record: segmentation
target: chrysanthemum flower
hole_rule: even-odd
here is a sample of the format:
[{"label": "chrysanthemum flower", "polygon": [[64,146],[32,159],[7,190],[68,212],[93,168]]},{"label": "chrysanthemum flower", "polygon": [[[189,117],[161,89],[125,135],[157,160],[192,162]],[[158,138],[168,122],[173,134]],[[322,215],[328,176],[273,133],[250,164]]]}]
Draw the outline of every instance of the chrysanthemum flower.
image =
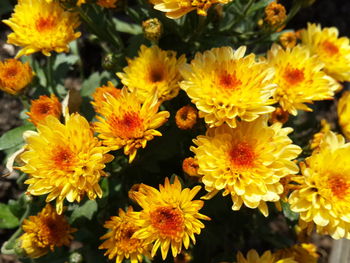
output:
[{"label": "chrysanthemum flower", "polygon": [[196,124],[197,120],[197,110],[191,106],[189,105],[185,106],[184,106],[177,111],[176,114],[175,119],[177,127],[183,130],[187,130],[190,129]]},{"label": "chrysanthemum flower", "polygon": [[297,157],[301,150],[299,146],[293,145],[291,140],[286,136],[293,130],[290,128],[282,128],[282,123],[276,123],[271,126],[267,126],[267,118],[263,117],[251,122],[240,122],[235,130],[225,125],[215,128],[209,130],[205,136],[199,136],[193,141],[198,147],[191,147],[199,164],[198,174],[203,175],[202,181],[205,185],[205,189],[208,191],[207,198],[210,198],[223,189],[223,196],[230,194],[233,202],[232,210],[239,210],[243,204],[250,208],[258,208],[266,217],[268,214],[267,201],[275,202],[279,200],[284,189],[280,181],[282,178],[290,174],[295,174],[299,171],[298,167],[292,160]]},{"label": "chrysanthemum flower", "polygon": [[18,168],[23,172],[29,174],[29,179],[24,182],[29,185],[27,192],[33,195],[41,195],[48,194],[46,201],[49,202],[56,199],[56,209],[59,214],[62,213],[64,198],[70,202],[79,201],[87,194],[89,199],[94,199],[102,196],[102,191],[98,183],[101,176],[105,176],[104,168],[106,163],[112,160],[114,156],[107,154],[109,148],[101,146],[101,142],[94,136],[89,124],[86,119],[78,114],[67,115],[65,124],[63,124],[56,118],[52,116],[46,117],[45,121],[39,123],[37,127],[38,132],[33,132],[27,139],[27,143],[25,146],[25,152],[18,157],[25,165]]},{"label": "chrysanthemum flower", "polygon": [[155,9],[166,13],[167,18],[175,19],[179,18],[193,10],[197,10],[197,15],[207,16],[207,11],[212,5],[217,3],[226,4],[233,0],[151,0],[151,2],[154,6]]},{"label": "chrysanthemum flower", "polygon": [[162,258],[165,259],[170,248],[174,257],[181,253],[182,244],[187,250],[190,243],[190,238],[195,244],[195,238],[194,234],[200,234],[202,228],[204,228],[204,224],[198,219],[207,220],[211,220],[207,216],[203,215],[198,212],[202,207],[204,202],[200,200],[192,200],[201,187],[197,186],[192,189],[187,188],[183,189],[177,177],[175,177],[174,183],[170,184],[169,179],[165,178],[165,184],[159,186],[159,191],[152,187],[143,184],[139,187],[139,191],[133,193],[133,197],[143,209],[140,213],[140,218],[137,223],[141,228],[132,236],[144,240],[148,243],[154,243],[151,253],[153,258],[160,246]]},{"label": "chrysanthemum flower", "polygon": [[119,0],[98,0],[97,2],[97,6],[98,5],[105,8],[116,8],[116,2]]},{"label": "chrysanthemum flower", "polygon": [[271,84],[274,76],[274,70],[262,61],[256,62],[254,53],[244,57],[246,47],[240,47],[235,51],[228,47],[222,47],[212,49],[203,53],[197,53],[189,66],[187,63],[180,71],[185,80],[180,83],[181,88],[185,91],[199,110],[199,117],[204,118],[206,123],[211,127],[219,126],[225,123],[234,128],[238,119],[246,121],[253,121],[261,115],[271,112],[275,109],[268,105],[273,104],[271,98],[275,91],[276,84]]},{"label": "chrysanthemum flower", "polygon": [[347,91],[343,93],[341,98],[339,99],[337,109],[339,124],[343,133],[347,139],[350,139],[350,92],[348,91]]},{"label": "chrysanthemum flower", "polygon": [[60,117],[62,112],[62,108],[61,104],[58,99],[54,94],[50,94],[52,95],[49,97],[45,95],[40,96],[38,99],[34,100],[31,101],[31,104],[30,111],[26,113],[29,117],[28,121],[32,122],[34,125],[38,125],[38,123],[44,120],[47,116],[51,115],[57,118],[59,118]]},{"label": "chrysanthemum flower", "polygon": [[14,12],[9,20],[3,20],[4,23],[11,27],[14,32],[8,35],[8,43],[23,47],[16,56],[16,58],[21,56],[30,54],[41,51],[44,55],[49,56],[51,51],[62,52],[67,52],[69,48],[68,44],[80,36],[80,32],[73,32],[78,26],[80,22],[77,14],[70,12],[64,10],[56,0],[49,3],[44,0],[19,0],[17,5],[15,7]]},{"label": "chrysanthemum flower", "polygon": [[115,87],[113,83],[110,81],[108,81],[107,84],[100,87],[96,88],[95,92],[92,94],[93,100],[91,103],[95,109],[97,111],[98,111],[97,108],[103,101],[106,101],[106,94],[109,94],[117,99],[119,95],[120,97],[121,90]]},{"label": "chrysanthemum flower", "polygon": [[270,251],[265,251],[261,257],[259,255],[256,250],[252,249],[250,250],[249,250],[247,254],[247,258],[245,258],[241,252],[238,252],[237,255],[237,262],[235,263],[299,263],[290,258],[281,259],[277,259]]},{"label": "chrysanthemum flower", "polygon": [[169,112],[165,111],[158,112],[159,104],[157,101],[157,94],[155,93],[146,99],[146,101],[142,104],[138,101],[135,92],[129,93],[126,88],[123,88],[119,96],[116,98],[108,94],[104,96],[108,99],[107,100],[98,102],[97,112],[102,116],[97,116],[98,122],[94,123],[95,131],[99,133],[99,138],[103,139],[103,144],[107,146],[112,150],[117,150],[124,147],[124,153],[129,156],[129,162],[133,161],[139,148],[145,148],[148,141],[152,140],[156,136],[161,136],[162,134],[158,131],[156,129],[165,123],[169,116]]},{"label": "chrysanthemum flower", "polygon": [[16,94],[22,90],[31,82],[34,75],[33,71],[28,62],[23,64],[21,61],[14,59],[8,59],[0,63],[0,89],[8,93],[12,94]]},{"label": "chrysanthemum flower", "polygon": [[22,227],[25,233],[18,239],[21,241],[21,246],[29,257],[35,258],[40,257],[49,252],[49,250],[54,251],[54,247],[68,246],[73,238],[74,237],[70,234],[76,231],[77,229],[71,228],[66,218],[62,215],[58,215],[54,209],[49,203],[35,216],[31,216],[23,221]]},{"label": "chrysanthemum flower", "polygon": [[314,56],[310,56],[308,49],[299,45],[291,49],[284,50],[281,46],[273,45],[267,56],[269,64],[275,68],[275,81],[278,85],[274,98],[278,101],[282,108],[292,114],[297,116],[297,110],[303,110],[310,111],[312,110],[303,103],[311,103],[316,100],[320,100],[331,99],[335,90],[339,89],[339,84],[332,78],[325,74],[322,70],[324,65]]},{"label": "chrysanthemum flower", "polygon": [[299,213],[301,221],[303,227],[311,227],[316,224],[318,233],[331,235],[334,239],[346,238],[350,238],[350,165],[349,161],[350,153],[350,143],[346,143],[343,137],[332,132],[328,132],[324,136],[317,151],[314,151],[310,157],[306,159],[306,165],[301,165],[302,176],[296,177],[295,181],[300,184],[300,188],[292,192],[289,198],[290,207],[292,211]]},{"label": "chrysanthemum flower", "polygon": [[334,27],[327,28],[321,29],[321,26],[319,25],[309,23],[307,29],[301,32],[301,36],[302,44],[309,48],[312,54],[316,54],[321,61],[325,64],[325,72],[332,77],[339,81],[350,81],[350,50],[349,39],[345,37],[338,38],[338,29]]},{"label": "chrysanthemum flower", "polygon": [[300,263],[317,263],[319,256],[317,253],[317,248],[314,244],[310,243],[300,243],[302,244],[297,244],[289,248],[279,250],[273,254],[279,259],[288,258],[290,258]]},{"label": "chrysanthemum flower", "polygon": [[279,41],[284,48],[292,48],[296,45],[297,41],[297,37],[295,32],[286,32],[280,35],[282,36],[279,37]]},{"label": "chrysanthemum flower", "polygon": [[140,229],[135,223],[139,216],[139,212],[133,212],[132,207],[129,207],[126,213],[121,209],[119,209],[119,215],[111,217],[111,219],[105,223],[104,227],[110,230],[110,231],[99,239],[107,239],[99,247],[99,249],[107,249],[104,255],[108,255],[109,260],[116,258],[116,263],[121,263],[125,259],[130,259],[131,263],[135,263],[142,262],[143,256],[149,256],[150,252],[150,245],[143,240],[133,237],[133,234]]},{"label": "chrysanthemum flower", "polygon": [[182,79],[178,69],[182,65],[187,61],[184,55],[183,55],[177,60],[175,51],[166,51],[162,50],[156,45],[149,47],[142,45],[139,52],[138,57],[132,59],[128,59],[128,66],[122,70],[126,73],[118,72],[117,75],[121,80],[121,81],[131,92],[135,92],[140,101],[143,102],[148,98],[153,95],[155,89],[157,90],[159,102],[162,102],[176,97],[179,91],[179,87],[178,82]]}]

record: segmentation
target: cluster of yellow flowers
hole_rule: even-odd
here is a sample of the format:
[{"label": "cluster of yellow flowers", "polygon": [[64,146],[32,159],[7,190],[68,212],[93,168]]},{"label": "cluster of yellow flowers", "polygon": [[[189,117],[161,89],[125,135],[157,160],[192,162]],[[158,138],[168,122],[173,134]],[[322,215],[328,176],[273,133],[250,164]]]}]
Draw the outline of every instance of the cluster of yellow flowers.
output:
[{"label": "cluster of yellow flowers", "polygon": [[[163,103],[176,97],[180,91],[187,94],[193,105],[185,105],[178,110],[174,120],[179,128],[185,130],[192,129],[199,118],[203,118],[207,129],[205,135],[196,136],[190,149],[194,156],[183,161],[183,170],[190,176],[195,176],[207,192],[201,199],[207,200],[219,193],[232,199],[232,210],[237,211],[243,206],[254,209],[258,208],[265,217],[269,214],[267,202],[278,203],[282,200],[289,203],[291,210],[300,214],[300,226],[310,231],[315,227],[318,233],[331,235],[335,239],[350,238],[350,157],[350,145],[343,137],[332,132],[327,125],[313,140],[313,154],[300,163],[301,170],[295,160],[303,150],[287,136],[294,130],[274,117],[269,125],[271,115],[297,115],[300,110],[313,111],[307,104],[322,100],[331,100],[341,88],[340,82],[350,81],[350,47],[348,38],[340,37],[336,28],[323,28],[319,25],[311,24],[300,33],[300,44],[296,45],[295,35],[287,35],[281,39],[282,46],[274,44],[264,57],[246,53],[246,47],[219,47],[197,53],[188,64],[185,55],[177,56],[175,51],[163,50],[156,45],[149,47],[142,45],[137,57],[127,60],[128,65],[116,74],[124,86],[121,90],[110,82],[96,89],[91,103],[96,113],[94,121],[90,123],[78,113],[70,114],[55,95],[41,96],[32,102],[28,115],[30,121],[37,127],[37,131],[26,133],[26,143],[19,157],[22,165],[16,168],[27,174],[28,193],[36,196],[46,195],[46,202],[56,201],[56,210],[49,203],[38,215],[29,217],[23,224],[22,247],[30,257],[40,257],[56,246],[68,245],[76,229],[70,227],[64,216],[64,202],[79,202],[86,196],[92,200],[103,195],[99,182],[107,174],[103,168],[115,158],[110,152],[122,149],[132,163],[141,149],[149,142],[162,134],[158,129],[169,120],[170,112],[161,109]],[[201,200],[193,200],[200,190],[200,186],[184,189],[176,176],[172,184],[167,177],[158,190],[142,183],[129,190],[129,196],[142,210],[135,212],[131,206],[125,211],[121,208],[118,215],[104,223],[109,232],[100,238],[104,240],[99,249],[106,249],[105,255],[119,263],[127,258],[133,263],[141,262],[144,257],[153,258],[159,249],[164,260],[171,249],[173,258],[189,247],[204,226],[200,220],[211,220],[208,216],[199,213],[205,202]],[[76,30],[80,23],[78,14],[64,10],[58,1],[38,0],[19,0],[11,19],[3,21],[15,31],[8,36],[8,43],[22,47],[15,58],[40,52],[49,57],[52,52],[68,52],[70,42],[81,36]],[[315,248],[308,243],[272,253],[268,250],[260,257],[255,250],[249,251],[246,258],[239,251],[236,263],[270,263],[317,262]],[[34,74],[29,65],[13,58],[0,63],[0,88],[14,95],[24,89],[32,80]],[[193,10],[202,16],[213,3],[229,3],[229,0],[152,0],[155,9],[163,11],[169,18],[178,18]],[[350,138],[350,109],[347,105],[350,95],[347,91],[339,101],[338,108],[339,122],[345,135]],[[266,22],[279,29],[286,18],[285,10],[275,15],[280,5],[273,2],[266,11]],[[115,1],[99,0],[98,4],[107,8],[115,7]],[[86,1],[77,1],[78,7]]]}]

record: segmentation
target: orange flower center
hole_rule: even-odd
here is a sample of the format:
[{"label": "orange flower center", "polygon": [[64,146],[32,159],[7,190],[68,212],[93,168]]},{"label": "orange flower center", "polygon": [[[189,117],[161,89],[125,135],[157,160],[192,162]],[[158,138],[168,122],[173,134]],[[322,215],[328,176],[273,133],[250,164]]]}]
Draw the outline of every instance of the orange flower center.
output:
[{"label": "orange flower center", "polygon": [[55,18],[53,17],[39,17],[39,18],[36,22],[36,27],[37,31],[42,32],[50,30],[55,27],[56,23]]},{"label": "orange flower center", "polygon": [[229,89],[233,90],[237,88],[238,86],[242,84],[242,82],[238,79],[237,79],[235,74],[234,73],[230,74],[226,71],[224,71],[224,72],[220,74],[219,79],[219,83],[220,87],[224,88],[225,89]]},{"label": "orange flower center", "polygon": [[151,69],[149,73],[149,80],[151,83],[155,83],[160,82],[164,79],[164,72],[161,66],[159,65],[160,66]]},{"label": "orange flower center", "polygon": [[51,109],[51,105],[47,103],[40,103],[40,105],[39,103],[35,109],[35,111],[39,114],[44,115],[48,115],[46,114],[50,113]]},{"label": "orange flower center", "polygon": [[176,239],[181,238],[184,230],[184,219],[182,213],[178,208],[168,207],[160,207],[155,210],[151,212],[151,223],[154,228],[158,230],[161,235],[167,238]]},{"label": "orange flower center", "polygon": [[287,82],[292,85],[295,85],[301,82],[305,79],[303,70],[287,67],[285,71],[284,77]]},{"label": "orange flower center", "polygon": [[114,135],[117,137],[124,138],[136,138],[143,135],[139,133],[142,131],[143,121],[140,117],[138,113],[134,112],[126,112],[122,117],[118,117],[113,114],[109,119],[109,125],[112,127]]},{"label": "orange flower center", "polygon": [[232,162],[234,166],[241,168],[248,168],[254,166],[255,154],[252,148],[249,144],[245,142],[242,142],[237,144],[230,150],[229,154],[231,161]]},{"label": "orange flower center", "polygon": [[131,253],[137,250],[140,246],[140,240],[136,238],[132,238],[133,234],[137,231],[137,229],[134,225],[127,222],[126,223],[121,225],[119,229],[119,231],[117,231],[116,238],[118,242],[118,250]]},{"label": "orange flower center", "polygon": [[336,175],[328,179],[328,182],[330,187],[333,194],[340,199],[342,199],[348,194],[348,190],[350,187],[350,185],[342,176]]},{"label": "orange flower center", "polygon": [[52,160],[54,161],[55,167],[61,170],[69,170],[70,168],[74,163],[74,155],[72,151],[66,146],[56,146],[53,150],[53,155]]},{"label": "orange flower center", "polygon": [[334,44],[332,42],[325,40],[322,44],[322,46],[324,50],[329,56],[333,56],[337,54],[339,51],[338,47]]},{"label": "orange flower center", "polygon": [[4,75],[5,75],[5,78],[13,78],[17,76],[18,72],[18,71],[17,67],[11,67],[7,68]]}]

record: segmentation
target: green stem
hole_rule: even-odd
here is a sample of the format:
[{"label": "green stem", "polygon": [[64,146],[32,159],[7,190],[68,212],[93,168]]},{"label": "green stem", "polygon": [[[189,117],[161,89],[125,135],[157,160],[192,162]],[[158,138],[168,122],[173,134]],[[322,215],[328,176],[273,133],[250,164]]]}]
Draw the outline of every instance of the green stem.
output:
[{"label": "green stem", "polygon": [[53,55],[47,57],[47,64],[46,73],[47,85],[50,91],[50,92],[54,93],[58,98],[59,96],[58,92],[56,88],[56,84],[54,83],[53,74],[53,69],[55,58],[55,54],[51,54]]},{"label": "green stem", "polygon": [[[15,240],[22,234],[22,229],[23,228],[19,227],[16,231],[10,238],[8,241],[4,242],[4,243],[1,248],[1,253],[6,254],[15,254],[15,252],[13,248]],[[27,218],[31,209],[31,204],[29,203],[26,208],[26,209],[19,222],[20,226],[22,225],[23,221]],[[11,246],[12,248],[9,247]]]}]

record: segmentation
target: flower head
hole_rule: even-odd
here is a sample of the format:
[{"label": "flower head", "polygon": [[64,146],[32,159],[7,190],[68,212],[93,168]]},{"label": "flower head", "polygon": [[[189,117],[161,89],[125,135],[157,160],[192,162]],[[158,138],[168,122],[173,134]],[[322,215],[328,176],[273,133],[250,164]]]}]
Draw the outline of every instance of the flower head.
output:
[{"label": "flower head", "polygon": [[121,263],[125,259],[130,259],[131,263],[135,263],[142,262],[143,256],[149,256],[150,252],[150,246],[143,240],[133,237],[133,234],[141,228],[136,225],[136,221],[139,217],[139,212],[133,212],[132,207],[129,207],[126,213],[121,209],[119,209],[119,215],[111,217],[111,219],[105,223],[104,227],[111,231],[104,235],[99,239],[107,239],[99,247],[99,249],[108,249],[105,253],[111,261],[116,256],[116,263]]},{"label": "flower head", "polygon": [[338,106],[337,108],[339,124],[343,133],[347,139],[350,139],[350,93],[349,91],[345,91],[347,92],[344,92],[338,102]]},{"label": "flower head", "polygon": [[140,219],[137,224],[140,226],[140,230],[135,233],[133,237],[145,240],[148,244],[154,242],[151,254],[153,257],[160,246],[163,260],[166,258],[170,246],[174,257],[181,253],[182,243],[187,250],[190,243],[190,238],[195,244],[195,238],[194,234],[200,234],[202,228],[204,228],[204,224],[198,219],[209,220],[207,216],[203,215],[198,212],[202,207],[204,202],[200,200],[192,200],[201,187],[197,186],[192,189],[187,188],[183,189],[177,177],[175,177],[174,183],[170,183],[168,178],[165,179],[165,184],[159,186],[159,191],[152,187],[143,184],[139,187],[139,191],[133,193],[133,197],[143,209],[140,213]]},{"label": "flower head", "polygon": [[9,20],[3,20],[4,23],[11,27],[14,32],[8,35],[8,43],[23,47],[21,48],[16,57],[30,54],[41,51],[44,55],[49,56],[51,51],[62,52],[67,52],[69,49],[68,44],[80,36],[80,32],[73,32],[79,25],[79,19],[76,13],[69,12],[64,10],[57,1],[48,2],[44,0],[19,0],[17,5],[15,7],[14,12]]},{"label": "flower head", "polygon": [[49,97],[45,95],[40,96],[38,99],[34,100],[31,101],[31,104],[30,111],[26,113],[29,117],[29,119],[28,120],[36,125],[40,122],[44,120],[47,116],[51,115],[57,118],[59,118],[62,112],[61,108],[61,104],[58,99],[54,94],[50,94],[52,95]]},{"label": "flower head", "polygon": [[151,2],[154,6],[154,8],[160,11],[165,12],[167,17],[170,18],[175,19],[179,18],[193,10],[197,10],[198,15],[207,16],[207,11],[212,5],[217,3],[226,4],[233,0],[151,0]]},{"label": "flower head", "polygon": [[350,48],[349,39],[345,37],[338,38],[338,29],[334,27],[327,28],[321,29],[321,26],[319,25],[309,23],[307,29],[301,32],[301,36],[302,44],[306,46],[310,51],[312,55],[316,54],[318,57],[325,65],[324,71],[329,75],[339,81],[350,81]]},{"label": "flower head", "polygon": [[70,234],[76,231],[77,229],[71,228],[66,218],[62,215],[58,215],[54,209],[49,203],[35,216],[31,216],[23,221],[22,227],[25,233],[19,238],[21,242],[21,246],[25,251],[28,256],[34,258],[40,257],[47,253],[49,250],[54,251],[54,247],[68,246],[73,238],[74,237]]},{"label": "flower head", "polygon": [[188,106],[184,106],[177,111],[176,114],[175,119],[177,127],[183,130],[187,130],[190,129],[196,124],[197,120],[197,110],[191,106],[187,105]]},{"label": "flower head", "polygon": [[147,47],[142,45],[139,52],[139,56],[133,59],[128,59],[128,66],[122,70],[126,73],[119,72],[117,75],[125,86],[132,92],[135,92],[140,101],[143,102],[148,98],[153,95],[155,89],[157,92],[159,101],[162,102],[176,97],[179,91],[179,87],[178,82],[182,79],[178,69],[180,65],[182,65],[187,61],[184,55],[177,59],[175,51],[166,51],[162,50],[157,46]]},{"label": "flower head", "polygon": [[245,258],[241,252],[238,252],[237,257],[237,262],[235,263],[296,263],[298,262],[290,258],[278,259],[269,251],[265,251],[261,257],[259,255],[254,249],[250,249],[247,254],[247,258]]},{"label": "flower head", "polygon": [[86,119],[78,114],[67,115],[64,125],[56,118],[52,116],[48,116],[44,121],[39,123],[37,127],[38,132],[33,132],[27,139],[27,143],[25,146],[25,152],[18,157],[25,165],[18,168],[23,172],[29,174],[29,179],[24,182],[29,185],[27,192],[33,195],[41,195],[48,194],[46,201],[49,202],[56,199],[56,209],[59,214],[62,213],[64,198],[70,202],[79,201],[87,194],[89,199],[94,199],[102,196],[102,191],[98,183],[101,176],[105,176],[104,168],[106,163],[112,160],[114,156],[107,154],[109,148],[101,146],[101,142],[94,136],[89,124]]},{"label": "flower head", "polygon": [[291,210],[300,214],[300,218],[304,227],[311,227],[316,224],[318,233],[331,235],[334,239],[345,238],[350,238],[350,166],[349,162],[350,154],[350,143],[345,143],[343,136],[329,132],[324,135],[317,151],[313,151],[312,155],[306,159],[306,164],[302,166],[302,176],[296,177],[295,181],[299,184],[299,188],[293,191],[289,197],[289,201]]},{"label": "flower head", "polygon": [[290,258],[296,261],[297,262],[304,263],[317,263],[319,256],[317,253],[317,248],[314,244],[310,243],[300,243],[302,244],[297,244],[289,248],[278,250],[275,254],[276,258],[281,259],[286,258]]},{"label": "flower head", "polygon": [[113,83],[110,81],[108,81],[107,84],[100,87],[96,88],[95,92],[92,94],[93,100],[91,103],[97,112],[98,110],[99,105],[101,105],[103,101],[106,101],[106,94],[108,94],[116,98],[117,98],[120,96],[121,90],[115,87]]},{"label": "flower head", "polygon": [[123,88],[119,96],[116,98],[108,94],[105,95],[106,101],[99,101],[97,106],[94,107],[101,116],[97,116],[98,122],[94,122],[95,131],[99,133],[99,138],[101,138],[104,145],[108,146],[111,150],[117,150],[124,147],[124,153],[129,156],[129,162],[133,161],[139,148],[145,148],[148,141],[152,140],[156,136],[161,136],[162,134],[158,131],[156,129],[165,123],[170,113],[166,111],[158,112],[159,104],[157,101],[157,94],[155,93],[142,104],[138,101],[135,93],[129,93],[126,88]]},{"label": "flower head", "polygon": [[33,71],[28,62],[23,64],[21,61],[14,59],[8,59],[0,63],[0,89],[8,93],[12,94],[16,94],[22,90],[31,82],[34,75]]},{"label": "flower head", "polygon": [[292,114],[297,115],[297,109],[309,111],[312,110],[303,103],[311,103],[315,100],[320,100],[331,99],[335,90],[339,89],[339,85],[335,80],[328,76],[322,71],[324,65],[314,56],[310,56],[308,49],[301,46],[297,46],[291,49],[285,49],[275,44],[268,53],[268,63],[275,68],[275,81],[278,85],[274,98],[278,101],[282,108]]},{"label": "flower head", "polygon": [[267,201],[274,202],[278,201],[284,189],[281,183],[281,179],[290,174],[296,174],[298,171],[298,167],[292,160],[297,157],[301,150],[298,146],[291,144],[292,141],[286,136],[293,130],[290,128],[282,128],[280,123],[276,123],[271,126],[267,126],[267,119],[263,117],[251,122],[240,122],[235,130],[225,125],[215,128],[209,130],[205,136],[198,136],[194,141],[197,147],[191,147],[199,166],[198,173],[203,176],[202,181],[205,185],[205,189],[209,192],[207,198],[211,197],[221,190],[224,190],[223,195],[230,194],[233,202],[232,210],[239,210],[243,204],[250,208],[258,208],[266,217],[268,214]]},{"label": "flower head", "polygon": [[274,102],[270,99],[274,93],[276,85],[272,83],[274,72],[264,61],[256,62],[254,53],[244,57],[246,47],[240,47],[235,51],[228,47],[222,47],[212,49],[203,53],[197,53],[191,63],[183,66],[181,70],[184,80],[180,84],[181,88],[185,91],[199,110],[199,117],[204,118],[206,123],[211,127],[219,126],[225,123],[234,128],[238,119],[246,121],[253,121],[261,115],[271,112],[275,109],[269,105]]}]

